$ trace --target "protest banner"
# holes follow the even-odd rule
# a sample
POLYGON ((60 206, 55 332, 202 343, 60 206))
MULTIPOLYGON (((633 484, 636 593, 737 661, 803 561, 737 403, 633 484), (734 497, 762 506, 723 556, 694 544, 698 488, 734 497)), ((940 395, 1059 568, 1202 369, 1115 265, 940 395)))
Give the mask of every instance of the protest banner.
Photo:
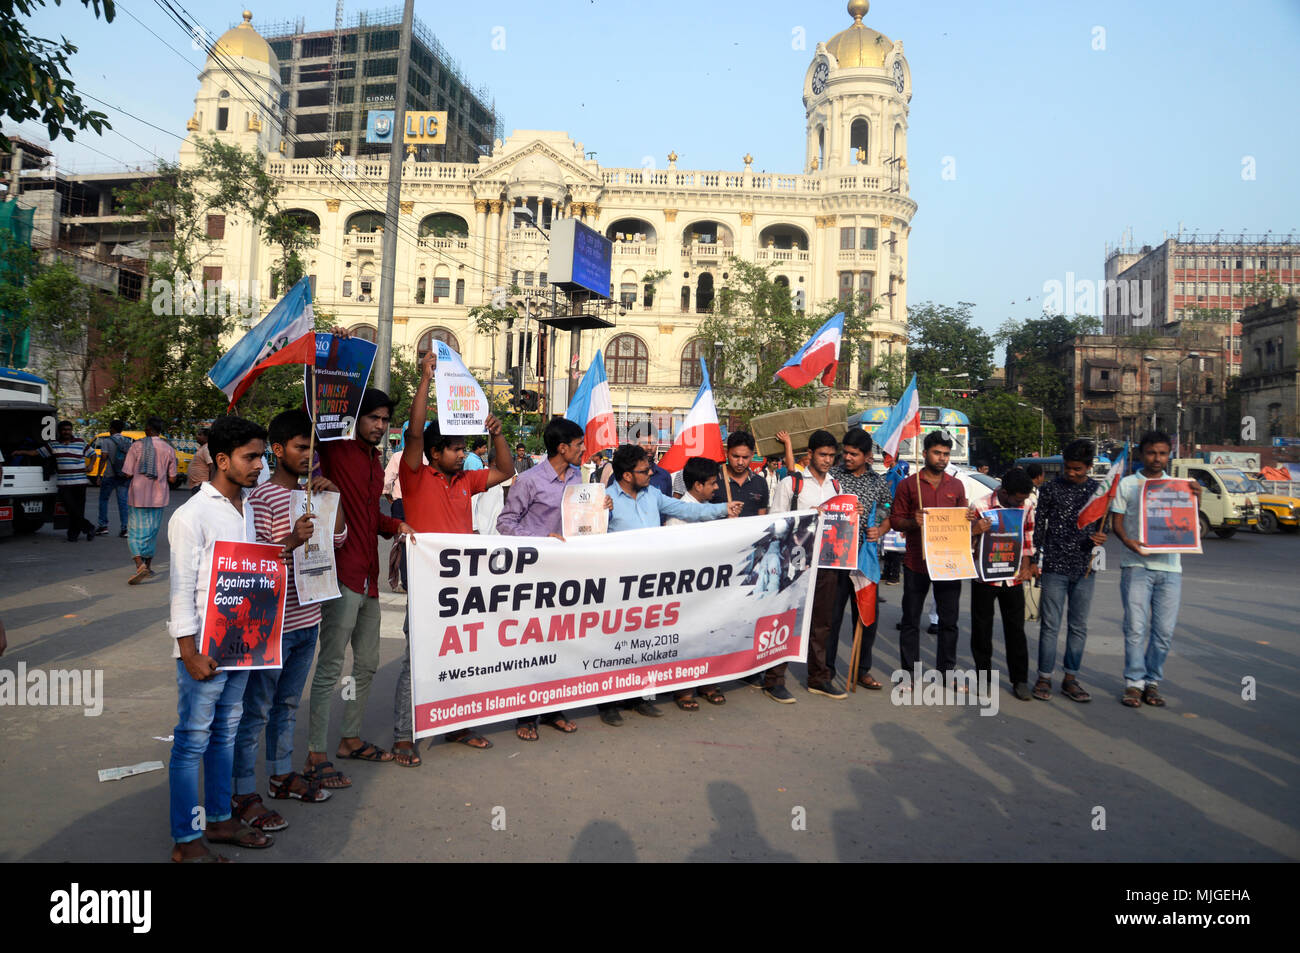
POLYGON ((972 535, 966 509, 959 507, 926 507, 924 511, 923 531, 925 560, 927 564, 929 576, 932 581, 947 581, 973 578, 977 576, 972 553, 972 535))
MULTIPOLYGON (((304 605, 326 601, 340 597, 333 541, 333 534, 340 498, 339 493, 325 491, 313 493, 310 506, 315 515, 311 540, 293 550, 293 565, 295 588, 299 604, 304 605)), ((290 501, 290 520, 293 524, 308 511, 308 498, 304 491, 292 490, 290 501)))
POLYGON ((1140 497, 1140 545, 1154 553, 1202 553, 1198 501, 1188 481, 1172 479, 1156 479, 1142 481, 1140 497))
POLYGON ((859 543, 859 525, 856 517, 857 497, 851 494, 842 494, 831 498, 822 507, 823 514, 822 529, 818 551, 817 568, 853 570, 857 568, 859 543))
POLYGON ((285 566, 281 558, 281 545, 220 540, 214 543, 199 651, 215 660, 220 670, 270 669, 282 667, 281 636, 286 588, 285 566))
POLYGON ((486 431, 485 421, 490 411, 490 405, 476 378, 466 368, 459 354, 442 341, 435 341, 437 360, 435 371, 435 391, 439 429, 442 434, 480 434, 486 431))
POLYGON ((979 557, 977 562, 978 578, 987 583, 1009 580, 1015 577, 1019 570, 1023 548, 1024 512, 1018 508, 995 508, 982 512, 982 517, 990 521, 991 527, 979 537, 979 557))
POLYGON ((420 534, 406 548, 409 571, 410 666, 416 738, 547 711, 710 684, 805 658, 813 594, 813 561, 819 518, 815 510, 579 537, 571 540, 420 534))
POLYGON ((314 418, 317 439, 324 441, 346 439, 353 436, 362 399, 369 379, 377 348, 374 343, 355 337, 343 339, 331 334, 316 333, 315 363, 306 367, 304 377, 306 403, 314 418))
POLYGON ((603 485, 586 483, 567 487, 564 491, 562 503, 562 535, 567 539, 579 536, 606 534, 608 525, 608 512, 605 508, 606 491, 603 485))

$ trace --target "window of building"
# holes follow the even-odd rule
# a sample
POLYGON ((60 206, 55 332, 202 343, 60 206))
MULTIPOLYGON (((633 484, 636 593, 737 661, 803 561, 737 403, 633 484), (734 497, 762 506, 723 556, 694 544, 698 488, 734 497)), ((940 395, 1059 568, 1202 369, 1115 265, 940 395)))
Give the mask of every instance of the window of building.
POLYGON ((868 227, 860 229, 860 248, 864 250, 874 250, 877 248, 878 234, 878 229, 873 227, 868 227))
POLYGON ((223 131, 227 130, 229 121, 229 109, 226 107, 219 107, 217 113, 217 121, 216 130, 223 131))
POLYGON ((532 271, 524 271, 523 276, 523 287, 533 287, 534 285, 535 273, 532 271))
POLYGON ((853 294, 854 277, 852 272, 842 272, 839 277, 839 301, 847 301, 853 294))
POLYGON ((872 380, 873 354, 873 344, 867 340, 858 344, 858 390, 866 390, 870 388, 872 380))
POLYGON ((544 288, 548 286, 548 273, 544 271, 539 273, 539 286, 544 288))
POLYGON ((840 250, 850 250, 854 249, 855 230, 853 227, 840 227, 840 250))
POLYGON ((859 292, 864 295, 868 303, 872 302, 874 287, 874 273, 870 272, 862 272, 859 276, 859 292))
POLYGON ((1184 284, 1180 281, 1175 281, 1175 294, 1182 295, 1184 292, 1184 284))
POLYGON ((226 218, 224 214, 208 214, 206 221, 206 234, 207 238, 217 240, 224 238, 225 224, 226 218))
POLYGON ((622 306, 629 309, 633 308, 636 302, 637 296, 637 284, 625 282, 620 284, 619 289, 619 299, 622 306))
POLYGON ((460 354, 460 348, 457 338, 450 330, 443 327, 435 327, 424 333, 419 339, 417 345, 417 363, 422 362, 424 357, 432 348, 435 341, 440 341, 446 344, 453 350, 460 354))
MULTIPOLYGON (((683 350, 680 365, 679 386, 683 388, 698 388, 701 384, 703 378, 699 359, 711 360, 712 355, 708 354, 706 342, 701 338, 696 338, 688 343, 683 350)), ((711 372, 716 379, 716 369, 711 369, 711 372)))
POLYGON ((353 284, 352 279, 344 279, 342 283, 342 297, 351 297, 353 284))
POLYGON ((450 277, 434 277, 433 282, 433 296, 435 300, 442 300, 450 297, 450 277))
POLYGON ((1162 388, 1162 368, 1158 366, 1153 366, 1148 369, 1149 386, 1152 391, 1160 391, 1162 388))
POLYGON ((645 344, 633 334, 619 334, 611 340, 605 353, 608 380, 611 385, 645 385, 648 380, 648 351, 645 344))
POLYGON ((426 296, 427 286, 425 277, 418 277, 415 292, 415 304, 424 304, 426 300, 426 296))
POLYGON ((349 334, 354 337, 374 343, 377 341, 377 329, 373 326, 365 324, 358 324, 349 328, 349 334))
POLYGON ((465 279, 457 279, 455 289, 455 304, 459 305, 464 304, 465 294, 465 279))
POLYGON ((367 278, 362 278, 359 282, 359 290, 360 294, 369 297, 372 293, 372 280, 367 278))
POLYGON ((643 301, 644 307, 648 308, 652 307, 654 300, 655 289, 653 285, 649 284, 645 284, 643 288, 643 301))

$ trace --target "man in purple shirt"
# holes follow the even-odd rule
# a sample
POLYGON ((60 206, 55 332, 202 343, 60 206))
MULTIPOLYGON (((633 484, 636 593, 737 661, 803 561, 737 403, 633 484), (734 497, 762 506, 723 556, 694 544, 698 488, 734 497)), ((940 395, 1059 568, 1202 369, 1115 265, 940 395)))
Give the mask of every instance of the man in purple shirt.
MULTIPOLYGON (((515 476, 506 502, 497 520, 497 531, 503 535, 562 537, 562 507, 565 488, 583 483, 579 466, 585 449, 584 432, 579 425, 565 418, 555 417, 546 425, 543 436, 547 457, 546 462, 532 467, 515 476)), ((518 718, 516 732, 520 740, 533 741, 538 740, 539 715, 518 718)), ((545 723, 565 733, 572 733, 578 727, 566 718, 561 710, 542 716, 545 723)), ((607 509, 611 502, 606 496, 607 509)))

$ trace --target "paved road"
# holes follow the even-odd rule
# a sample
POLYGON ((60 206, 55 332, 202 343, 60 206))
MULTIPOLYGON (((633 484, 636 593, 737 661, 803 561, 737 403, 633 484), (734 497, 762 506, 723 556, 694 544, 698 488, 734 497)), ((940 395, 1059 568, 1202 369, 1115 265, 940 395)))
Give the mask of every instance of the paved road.
MULTIPOLYGON (((1002 690, 998 715, 981 717, 974 708, 907 708, 892 706, 888 693, 858 693, 838 702, 796 690, 797 706, 777 706, 748 686, 730 685, 727 705, 688 715, 666 703, 664 717, 654 721, 632 714, 620 730, 601 725, 591 707, 573 713, 581 729, 569 737, 544 728, 538 743, 519 743, 508 725, 486 730, 496 747, 486 753, 434 741, 418 769, 356 763, 353 787, 321 805, 283 804, 290 825, 270 851, 240 853, 241 861, 407 860, 988 860, 1153 861, 1294 860, 1300 857, 1300 658, 1296 536, 1242 536, 1207 541, 1204 557, 1188 557, 1180 621, 1164 688, 1170 708, 1129 711, 1115 702, 1123 687, 1117 570, 1103 573, 1098 582, 1082 679, 1095 695, 1092 704, 1019 702, 1002 690), (1242 700, 1242 679, 1256 679, 1257 701, 1242 700), (1094 830, 1099 808, 1104 809, 1105 830, 1094 830)), ((9 821, 0 827, 0 861, 165 860, 169 851, 166 771, 100 784, 97 769, 167 758, 175 719, 175 675, 165 628, 168 556, 163 542, 155 581, 129 588, 126 541, 111 537, 69 545, 48 529, 34 536, 0 541, 0 612, 11 642, 0 668, 103 669, 103 714, 87 718, 79 708, 0 707, 0 791, 9 821)), ((367 739, 391 742, 390 706, 399 663, 401 597, 387 596, 382 661, 364 728, 367 739)), ((895 630, 902 587, 887 587, 876 671, 879 678, 898 665, 895 630)), ((963 612, 961 661, 969 666, 968 621, 963 612)), ((926 662, 933 663, 933 640, 923 635, 926 662)), ((305 744, 305 717, 299 719, 298 750, 305 744)))

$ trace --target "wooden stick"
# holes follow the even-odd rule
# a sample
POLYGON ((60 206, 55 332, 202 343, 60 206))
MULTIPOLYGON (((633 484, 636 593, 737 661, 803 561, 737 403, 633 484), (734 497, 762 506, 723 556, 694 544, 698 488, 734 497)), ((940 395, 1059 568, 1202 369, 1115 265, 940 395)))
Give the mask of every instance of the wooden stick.
POLYGON ((850 658, 849 673, 849 692, 856 692, 861 645, 862 631, 862 625, 860 617, 855 623, 853 644, 850 658))
POLYGON ((306 509, 308 514, 312 513, 311 490, 312 476, 310 466, 310 461, 314 459, 316 436, 317 399, 316 369, 314 361, 310 367, 311 405, 311 413, 312 425, 309 440, 310 446, 309 455, 309 471, 307 476, 306 497, 306 509))
POLYGON ((731 504, 732 500, 731 478, 730 478, 728 465, 724 462, 722 470, 722 478, 724 482, 724 486, 727 504, 731 504))

